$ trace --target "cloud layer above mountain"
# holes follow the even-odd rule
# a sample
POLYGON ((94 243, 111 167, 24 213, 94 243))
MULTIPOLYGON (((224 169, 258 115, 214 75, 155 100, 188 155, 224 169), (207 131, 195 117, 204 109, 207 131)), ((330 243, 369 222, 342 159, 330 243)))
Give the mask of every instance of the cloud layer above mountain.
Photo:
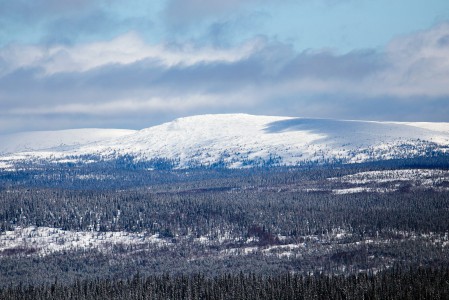
MULTIPOLYGON (((299 48, 297 40, 292 40, 286 35, 279 37, 253 33, 250 25, 246 27, 235 21, 236 17, 256 13, 263 15, 263 9, 254 9, 273 5, 272 1, 262 0, 221 2, 196 0, 182 1, 173 0, 151 6, 143 2, 133 4, 142 8, 152 8, 153 20, 144 19, 148 14, 137 15, 134 10, 117 12, 117 2, 112 0, 96 1, 63 1, 42 0, 34 2, 20 1, 0 4, 0 11, 8 10, 12 13, 2 20, 8 27, 20 22, 35 22, 38 28, 34 34, 25 30, 17 41, 0 30, 3 43, 0 49, 0 132, 35 129, 52 129, 72 127, 118 127, 139 128, 148 126, 180 116, 205 113, 242 112, 260 114, 359 119, 431 121, 449 121, 449 23, 442 21, 428 28, 391 38, 385 45, 370 48, 362 47, 347 51, 336 48, 299 48), (223 36, 210 30, 216 26, 227 28, 228 34, 223 36), (73 29, 84 19, 87 32, 92 27, 92 32, 83 34, 81 29, 73 29), (245 38, 230 38, 238 31, 234 26, 240 26, 245 38), (64 39, 60 31, 76 31, 70 38, 64 39), (155 28, 153 38, 146 34, 145 28, 155 28), (108 34, 104 34, 102 26, 112 27, 108 34), (48 29, 56 24, 62 27, 48 29)), ((352 4, 348 1, 321 2, 324 10, 352 4)), ((293 2, 285 0, 278 5, 288 7, 293 2)))

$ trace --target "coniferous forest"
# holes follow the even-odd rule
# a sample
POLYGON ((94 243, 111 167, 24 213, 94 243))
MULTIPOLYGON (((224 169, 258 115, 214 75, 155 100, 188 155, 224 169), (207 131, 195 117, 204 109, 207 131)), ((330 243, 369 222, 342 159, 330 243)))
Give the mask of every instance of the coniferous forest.
POLYGON ((392 161, 374 164, 291 167, 253 168, 238 170, 202 168, 185 170, 153 169, 123 165, 43 165, 39 168, 0 171, 0 299, 449 299, 449 173, 446 162, 435 160, 392 161))
POLYGON ((57 282, 43 286, 21 286, 7 288, 0 291, 0 299, 121 299, 251 299, 396 299, 449 299, 449 286, 448 281, 449 271, 448 267, 432 269, 419 267, 414 269, 406 269, 396 268, 373 275, 363 274, 346 276, 302 275, 286 273, 281 275, 269 276, 264 276, 252 274, 230 274, 209 278, 203 275, 183 276, 170 277, 169 275, 142 277, 138 274, 128 280, 119 280, 101 279, 77 281, 69 285, 64 285, 57 282))

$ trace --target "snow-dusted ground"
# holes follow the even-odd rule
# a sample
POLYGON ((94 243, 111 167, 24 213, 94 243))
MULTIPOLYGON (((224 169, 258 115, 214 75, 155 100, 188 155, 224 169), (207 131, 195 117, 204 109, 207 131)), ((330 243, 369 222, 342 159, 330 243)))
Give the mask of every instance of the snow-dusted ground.
POLYGON ((328 178, 329 181, 341 184, 349 184, 354 186, 342 189, 334 189, 332 193, 339 194, 345 194, 365 192, 392 192, 398 190, 402 184, 408 183, 412 187, 418 189, 431 189, 439 191, 449 191, 449 170, 429 169, 402 169, 400 170, 393 170, 373 171, 361 172, 341 177, 328 178))
POLYGON ((28 256, 44 256, 54 253, 65 251, 81 251, 95 249, 104 253, 114 254, 117 249, 123 258, 135 251, 144 251, 151 255, 160 251, 171 251, 176 253, 190 249, 191 260, 200 259, 204 257, 214 257, 222 259, 232 256, 259 255, 290 259, 291 258, 300 258, 319 253, 329 253, 361 248, 366 244, 382 244, 399 243, 409 240, 418 240, 445 248, 449 247, 449 234, 436 234, 432 233, 424 234, 419 234, 412 232, 391 231, 392 237, 368 237, 354 239, 352 234, 343 229, 337 228, 323 235, 313 235, 303 236, 300 240, 292 240, 284 236, 278 236, 279 244, 268 245, 262 246, 258 244, 258 238, 232 236, 228 233, 223 233, 218 237, 204 236, 197 238, 190 236, 178 236, 175 243, 169 238, 161 238, 158 234, 118 232, 67 231, 55 228, 30 226, 32 227, 17 227, 12 231, 0 232, 0 257, 13 255, 28 256))
POLYGON ((40 255, 47 255, 54 252, 73 250, 78 250, 97 249, 103 252, 109 252, 114 246, 127 245, 125 246, 136 245, 146 245, 163 246, 171 243, 167 240, 161 238, 157 235, 152 235, 144 233, 114 232, 75 231, 71 231, 47 227, 32 227, 18 227, 13 231, 8 231, 0 233, 0 257, 3 252, 13 251, 16 249, 33 249, 40 255))
POLYGON ((361 187, 354 187, 352 188, 340 189, 336 189, 332 190, 333 193, 339 195, 344 194, 363 193, 361 192, 374 193, 381 193, 392 192, 396 191, 396 189, 386 188, 381 188, 361 187))
MULTIPOLYGON (((362 172, 354 174, 341 177, 340 180, 344 182, 356 184, 377 183, 381 183, 399 181, 417 181, 424 185, 434 185, 440 183, 444 181, 449 181, 449 170, 429 169, 399 169, 397 170, 392 170, 374 171, 362 172)), ((337 180, 337 178, 332 178, 329 180, 337 180)))
MULTIPOLYGON (((48 150, 49 147, 39 147, 40 151, 24 152, 0 157, 0 162, 7 163, 17 161, 34 161, 42 159, 54 162, 60 162, 90 156, 112 159, 128 154, 139 160, 148 160, 158 158, 164 158, 175 160, 179 168, 201 165, 209 165, 220 162, 231 168, 237 168, 269 162, 273 164, 294 165, 309 161, 323 162, 328 161, 338 161, 350 163, 397 158, 415 157, 423 154, 428 150, 447 152, 449 148, 449 123, 411 123, 333 120, 248 115, 244 114, 229 114, 225 115, 204 115, 182 118, 160 125, 134 132, 125 132, 118 137, 75 146, 65 147, 48 150)), ((21 146, 22 151, 28 146, 21 146)))
POLYGON ((0 161, 0 168, 1 170, 10 171, 14 170, 14 166, 11 164, 6 162, 0 161))

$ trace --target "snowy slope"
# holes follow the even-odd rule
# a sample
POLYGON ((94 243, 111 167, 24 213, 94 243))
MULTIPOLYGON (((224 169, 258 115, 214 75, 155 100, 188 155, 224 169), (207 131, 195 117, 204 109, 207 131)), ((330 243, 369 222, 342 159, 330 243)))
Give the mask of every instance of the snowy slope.
POLYGON ((72 130, 46 131, 23 132, 5 135, 0 135, 0 154, 12 153, 41 150, 56 148, 64 148, 83 145, 108 139, 116 138, 135 133, 135 130, 109 129, 70 129, 72 130))
POLYGON ((420 156, 431 150, 442 152, 448 151, 449 143, 449 123, 415 123, 348 121, 283 117, 257 116, 242 114, 230 114, 226 115, 205 115, 182 118, 157 126, 152 127, 111 139, 66 149, 27 152, 1 157, 0 164, 17 160, 50 159, 54 161, 65 161, 69 156, 82 158, 87 156, 100 157, 107 160, 126 155, 132 156, 135 161, 145 161, 161 158, 173 160, 176 167, 182 168, 203 165, 209 166, 217 163, 229 167, 240 167, 267 164, 279 164, 294 165, 311 161, 316 162, 337 161, 348 163, 420 156))

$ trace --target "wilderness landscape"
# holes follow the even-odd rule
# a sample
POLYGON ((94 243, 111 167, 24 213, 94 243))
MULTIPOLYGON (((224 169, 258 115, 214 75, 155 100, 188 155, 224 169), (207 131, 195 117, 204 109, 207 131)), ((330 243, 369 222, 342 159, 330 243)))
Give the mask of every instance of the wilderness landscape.
POLYGON ((280 0, 0 0, 0 299, 311 299, 449 299, 449 2, 445 0, 280 0))
MULTIPOLYGON (((407 297, 409 280, 429 280, 424 289, 416 287, 414 292, 444 298, 449 291, 446 280, 449 260, 449 156, 446 152, 447 124, 399 124, 287 118, 288 125, 273 133, 265 128, 280 124, 278 118, 240 115, 209 115, 187 118, 136 132, 109 134, 104 138, 88 138, 84 130, 81 140, 70 146, 59 142, 69 133, 75 143, 73 132, 55 132, 53 144, 29 143, 24 152, 6 153, 1 157, 0 263, 3 295, 27 295, 29 286, 42 287, 61 293, 66 289, 78 297, 96 285, 105 290, 103 296, 120 298, 123 292, 147 295, 149 299, 211 297, 228 293, 223 285, 235 286, 232 298, 256 298, 280 293, 288 299, 298 294, 321 297, 382 297, 387 290, 390 296, 407 297), (125 149, 150 149, 154 153, 161 136, 170 137, 170 131, 176 138, 176 143, 164 142, 162 149, 176 156, 148 157, 148 152, 138 156, 125 149), (245 136, 249 130, 264 150, 257 152, 245 136), (326 143, 318 154, 307 150, 317 148, 317 143, 326 143), (278 286, 288 285, 291 294, 281 293, 278 286), (393 276, 399 278, 390 286, 383 281, 393 276), (328 123, 332 124, 333 131, 323 138, 328 123), (275 285, 259 293, 268 280, 275 285), (426 140, 421 127, 427 132, 432 141, 426 140), (327 289, 316 288, 326 281, 327 289), (287 145, 297 145, 294 153, 287 145), (379 153, 371 149, 391 149, 379 153), (246 133, 236 119, 245 124, 246 133), (228 128, 225 132, 217 132, 218 128, 228 128), (198 134, 185 135, 184 130, 198 134), (227 141, 219 148, 219 140, 227 141), (141 143, 133 147, 130 141, 141 143), (340 284, 347 285, 343 293, 340 284), (417 130, 420 138, 413 138, 417 130), (117 290, 116 283, 124 287, 117 290)), ((23 135, 7 137, 20 150, 23 135)), ((24 134, 29 141, 41 133, 24 134)), ((48 290, 40 287, 39 293, 48 294, 48 290)))

